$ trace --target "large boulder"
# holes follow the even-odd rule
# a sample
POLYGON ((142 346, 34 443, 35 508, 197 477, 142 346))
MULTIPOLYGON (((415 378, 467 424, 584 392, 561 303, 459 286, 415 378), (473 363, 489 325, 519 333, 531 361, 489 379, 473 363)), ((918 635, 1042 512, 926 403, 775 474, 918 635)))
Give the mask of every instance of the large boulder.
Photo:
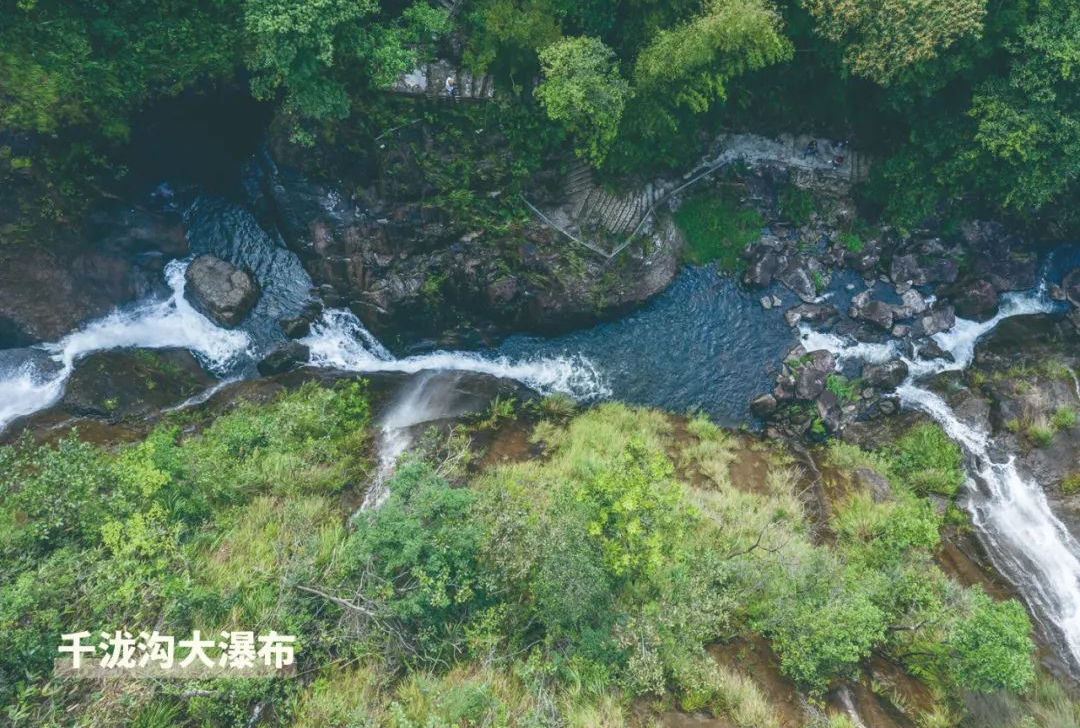
POLYGON ((955 324, 955 311, 952 305, 944 305, 938 304, 917 319, 913 332, 916 336, 930 336, 951 329, 955 324))
POLYGON ((766 248, 761 254, 754 257, 748 265, 743 278, 745 284, 752 288, 764 288, 771 284, 778 268, 779 263, 775 252, 766 248))
POLYGON ((977 279, 963 283, 952 297, 956 308, 956 312, 961 318, 983 321, 990 319, 997 313, 999 303, 997 290, 990 282, 983 279, 977 279))
POLYGON ((866 385, 886 391, 892 391, 906 379, 909 371, 908 367, 903 361, 895 360, 880 364, 871 364, 864 367, 862 374, 862 380, 866 385))
POLYGON ((927 283, 926 273, 914 255, 908 254, 893 258, 890 269, 890 278, 898 288, 905 290, 913 286, 921 286, 927 283))
POLYGON ((852 298, 852 304, 849 310, 849 316, 853 319, 870 322, 885 330, 890 330, 894 322, 894 307, 887 303, 872 299, 869 291, 864 291, 852 298))
POLYGON ((797 398, 803 400, 814 400, 824 392, 828 377, 835 370, 836 360, 833 354, 824 350, 811 351, 802 358, 788 364, 795 372, 795 393, 797 398))
POLYGON ((252 275, 213 255, 203 254, 192 260, 185 274, 186 281, 185 296, 196 309, 220 326, 231 328, 239 324, 253 308, 259 297, 259 288, 252 275))
POLYGON ((837 315, 837 311, 835 307, 829 305, 809 303, 801 303, 786 311, 784 315, 786 323, 790 326, 794 327, 803 322, 818 324, 824 323, 837 315))
POLYGON ((309 347, 298 342, 293 341, 279 346, 257 364, 257 371, 264 376, 270 376, 283 373, 304 365, 308 362, 310 355, 309 347))
POLYGON ((1080 307, 1080 268, 1075 268, 1068 272, 1063 279, 1061 286, 1068 300, 1075 306, 1080 307))
POLYGON ((117 307, 131 302, 162 284, 161 270, 167 259, 187 255, 187 244, 178 217, 145 212, 116 203, 90 213, 89 219, 49 226, 31 241, 5 239, 0 246, 0 336, 5 345, 20 345, 31 342, 56 340, 85 322, 105 315, 117 307))
POLYGON ((78 362, 68 382, 61 406, 75 415, 115 421, 143 418, 184 401, 215 383, 216 379, 204 371, 198 361, 189 351, 181 349, 150 350, 145 349, 102 351, 89 355, 78 362))

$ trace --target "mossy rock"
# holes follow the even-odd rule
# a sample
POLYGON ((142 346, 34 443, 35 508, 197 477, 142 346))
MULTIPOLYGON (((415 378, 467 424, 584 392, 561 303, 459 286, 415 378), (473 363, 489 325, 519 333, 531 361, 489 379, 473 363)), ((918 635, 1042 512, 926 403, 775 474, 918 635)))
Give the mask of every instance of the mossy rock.
POLYGON ((215 383, 216 379, 205 371, 191 353, 182 349, 149 350, 145 349, 127 349, 95 353, 79 361, 69 381, 61 404, 63 408, 77 415, 103 419, 114 422, 144 417, 180 403, 215 383))

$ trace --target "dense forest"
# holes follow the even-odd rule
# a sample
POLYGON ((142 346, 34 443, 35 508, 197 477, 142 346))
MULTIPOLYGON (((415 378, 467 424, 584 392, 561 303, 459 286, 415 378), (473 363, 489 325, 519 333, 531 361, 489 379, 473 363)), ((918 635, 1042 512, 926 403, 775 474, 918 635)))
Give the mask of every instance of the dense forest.
POLYGON ((303 145, 369 128, 387 99, 378 93, 422 59, 453 52, 472 73, 495 75, 502 100, 521 120, 513 128, 525 146, 572 144, 580 158, 615 175, 681 163, 697 152, 701 133, 722 128, 810 130, 849 140, 881 157, 865 201, 895 225, 910 227, 931 218, 990 213, 1061 230, 1071 227, 1080 140, 1075 68, 1080 8, 1074 3, 1037 0, 883 0, 863 3, 849 0, 569 1, 475 0, 438 5, 342 0, 297 3, 278 0, 90 3, 20 0, 0 18, 0 168, 7 187, 17 180, 30 183, 31 211, 62 216, 87 188, 124 175, 124 165, 110 155, 130 137, 133 114, 162 98, 223 84, 241 84, 253 97, 281 102, 290 114, 294 140, 303 145))

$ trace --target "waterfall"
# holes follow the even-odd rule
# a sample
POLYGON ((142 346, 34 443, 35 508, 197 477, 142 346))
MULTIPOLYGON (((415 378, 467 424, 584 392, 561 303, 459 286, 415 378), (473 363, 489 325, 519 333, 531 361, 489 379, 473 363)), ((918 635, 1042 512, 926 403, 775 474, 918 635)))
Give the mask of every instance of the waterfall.
POLYGON ((183 296, 187 261, 172 261, 166 266, 165 275, 171 294, 165 299, 150 299, 125 309, 120 309, 73 332, 58 341, 22 351, 21 360, 4 367, 0 364, 0 431, 14 419, 53 406, 63 395, 65 385, 79 359, 93 352, 126 347, 159 348, 185 348, 194 352, 211 371, 222 375, 241 359, 250 358, 251 340, 245 332, 221 329, 193 309, 183 296))
MULTIPOLYGON (((1039 483, 1021 475, 1012 456, 1005 462, 994 461, 989 435, 960 420, 943 399, 918 383, 922 378, 943 372, 964 370, 973 360, 977 341, 1004 320, 1013 316, 1051 312, 1055 307, 1041 289, 1029 293, 1004 295, 998 315, 983 323, 958 319, 954 327, 933 337, 935 342, 953 358, 924 361, 905 359, 911 374, 896 392, 903 404, 928 413, 963 450, 968 474, 966 506, 980 538, 995 567, 1013 583, 1046 633, 1061 637, 1051 641, 1070 665, 1080 668, 1080 544, 1054 514, 1039 483)), ((845 344, 840 338, 806 331, 803 336, 807 348, 826 348, 842 359, 859 358, 880 362, 891 345, 845 344)))

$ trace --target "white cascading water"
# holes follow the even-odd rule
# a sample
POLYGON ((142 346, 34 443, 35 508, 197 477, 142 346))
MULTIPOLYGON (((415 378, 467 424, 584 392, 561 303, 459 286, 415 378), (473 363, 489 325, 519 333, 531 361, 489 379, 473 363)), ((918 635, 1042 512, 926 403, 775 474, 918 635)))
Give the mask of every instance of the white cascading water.
POLYGON ((389 494, 386 485, 396 466, 398 460, 413 442, 416 427, 425 423, 456 416, 462 413, 461 408, 455 406, 454 387, 460 379, 462 372, 439 372, 428 370, 413 378, 396 397, 379 421, 379 461, 376 473, 359 510, 379 507, 389 494))
MULTIPOLYGON (((973 361, 977 341, 1008 317, 1051 312, 1055 308, 1043 290, 1004 296, 998 315, 983 323, 960 319, 952 329, 933 336, 935 343, 954 358, 928 361, 905 359, 911 374, 896 391, 902 403, 928 413, 966 453, 968 470, 968 497, 965 502, 978 532, 996 568, 1014 584, 1045 631, 1061 638, 1051 641, 1074 668, 1080 668, 1080 544, 1055 515, 1038 483, 1021 475, 1012 456, 1005 462, 995 462, 988 434, 960 420, 941 397, 918 384, 919 379, 943 372, 962 370, 973 361)), ((879 362, 895 357, 895 344, 845 344, 840 338, 807 330, 802 331, 803 344, 808 350, 827 349, 842 359, 860 359, 879 362)))
POLYGON ((127 347, 158 348, 186 348, 196 353, 211 370, 221 374, 241 357, 250 355, 251 340, 244 332, 221 329, 192 308, 183 295, 186 261, 172 261, 166 266, 165 275, 171 294, 168 298, 141 303, 129 309, 116 311, 73 332, 57 342, 36 347, 50 354, 48 363, 30 358, 0 380, 0 431, 14 419, 47 408, 59 400, 78 359, 96 351, 127 347))
POLYGON ((563 392, 583 401, 609 396, 611 391, 604 383, 602 376, 589 360, 583 357, 549 357, 512 361, 506 357, 467 352, 436 351, 432 353, 396 359, 370 334, 349 310, 333 309, 325 312, 321 321, 313 325, 311 334, 301 341, 311 349, 311 361, 313 365, 353 372, 392 372, 415 373, 427 370, 450 370, 476 372, 520 382, 544 394, 563 392))
MULTIPOLYGON (((153 348, 186 348, 197 354, 207 368, 220 376, 234 376, 243 366, 252 364, 260 353, 248 332, 222 329, 194 309, 184 297, 186 261, 170 261, 164 272, 171 293, 167 298, 147 301, 116 311, 69 334, 58 342, 37 346, 33 354, 6 368, 0 365, 0 432, 15 419, 50 407, 63 396, 66 383, 79 359, 93 352, 126 347, 153 348)), ((583 357, 538 358, 519 362, 467 352, 439 352, 396 360, 363 326, 350 311, 335 309, 326 311, 304 342, 311 348, 311 365, 362 373, 391 371, 413 373, 428 370, 472 371, 519 381, 543 393, 563 392, 580 399, 598 398, 610 393, 596 369, 583 357)), ((227 381, 210 391, 197 395, 180 407, 204 401, 227 381)))

